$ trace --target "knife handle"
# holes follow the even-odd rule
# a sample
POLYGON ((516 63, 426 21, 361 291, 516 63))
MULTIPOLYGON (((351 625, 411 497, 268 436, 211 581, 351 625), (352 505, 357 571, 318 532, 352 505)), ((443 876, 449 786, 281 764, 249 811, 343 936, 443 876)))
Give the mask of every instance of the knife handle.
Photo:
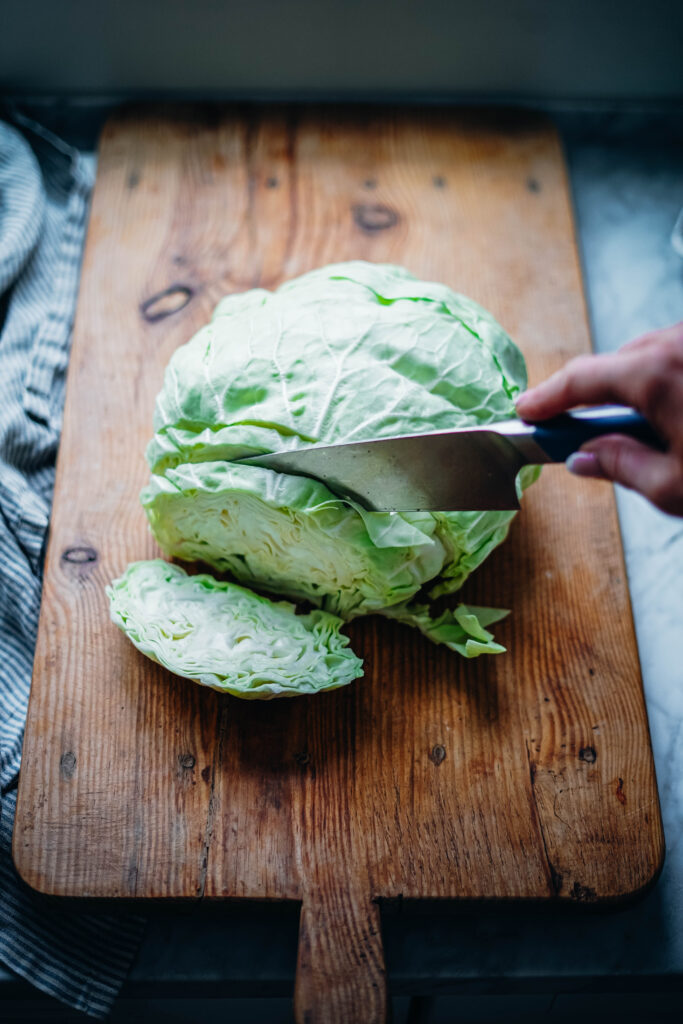
POLYGON ((610 434, 620 434, 634 438, 659 451, 665 451, 667 446, 642 415, 631 408, 620 406, 604 406, 578 410, 562 414, 553 418, 532 424, 534 428, 533 439, 544 451, 553 462, 563 462, 585 443, 595 438, 610 434))

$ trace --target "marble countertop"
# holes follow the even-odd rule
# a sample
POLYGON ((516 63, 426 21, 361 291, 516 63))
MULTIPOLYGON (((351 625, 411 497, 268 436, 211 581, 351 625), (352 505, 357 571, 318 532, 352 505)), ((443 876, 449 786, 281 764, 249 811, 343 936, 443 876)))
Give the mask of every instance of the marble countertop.
MULTIPOLYGON (((631 493, 619 492, 618 505, 653 744, 667 846, 666 862, 658 884, 642 899, 630 907, 604 912, 574 908, 500 907, 445 909, 423 906, 387 913, 383 935, 392 994, 462 992, 497 993, 679 989, 683 989, 683 554, 683 520, 665 516, 631 493)), ((596 351, 610 351, 643 331, 683 319, 683 260, 670 241, 683 201, 683 120, 678 112, 551 111, 561 131, 568 160, 590 318, 596 351)), ((217 994, 286 996, 291 992, 296 955, 297 913, 293 906, 278 910, 214 906, 154 911, 139 955, 121 999, 162 993, 167 997, 217 994)))

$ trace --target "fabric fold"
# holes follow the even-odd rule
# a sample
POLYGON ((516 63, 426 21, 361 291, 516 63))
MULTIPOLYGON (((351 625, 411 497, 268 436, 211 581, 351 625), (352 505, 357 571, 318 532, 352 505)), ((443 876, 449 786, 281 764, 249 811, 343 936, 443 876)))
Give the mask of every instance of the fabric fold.
POLYGON ((6 312, 0 327, 0 961, 42 991, 91 1016, 104 1017, 111 1008, 139 945, 146 921, 138 914, 123 910, 116 912, 86 911, 68 901, 53 901, 33 891, 19 879, 12 861, 11 846, 24 726, 26 717, 42 584, 42 563, 50 513, 72 327, 95 163, 34 122, 17 113, 12 119, 22 130, 0 121, 0 309, 6 312))

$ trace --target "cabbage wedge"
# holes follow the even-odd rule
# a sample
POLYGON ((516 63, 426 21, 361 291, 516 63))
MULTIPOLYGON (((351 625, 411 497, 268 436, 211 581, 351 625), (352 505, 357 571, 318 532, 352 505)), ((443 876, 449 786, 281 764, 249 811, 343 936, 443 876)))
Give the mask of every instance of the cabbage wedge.
POLYGON ((308 694, 340 687, 363 675, 362 663, 348 647, 349 640, 339 632, 342 620, 319 609, 301 616, 290 602, 273 602, 233 583, 218 581, 208 575, 190 576, 180 567, 159 559, 130 564, 123 575, 107 588, 113 620, 139 650, 174 673, 214 689, 248 699, 261 699, 308 694))

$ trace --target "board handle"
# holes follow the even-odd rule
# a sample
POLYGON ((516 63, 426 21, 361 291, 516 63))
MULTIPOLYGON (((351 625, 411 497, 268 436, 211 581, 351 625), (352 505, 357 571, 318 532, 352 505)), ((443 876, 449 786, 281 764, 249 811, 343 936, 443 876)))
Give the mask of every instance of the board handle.
POLYGON ((301 909, 294 998, 294 1012, 296 1024, 330 1024, 333 1020, 349 1024, 385 1024, 387 1017, 387 990, 379 908, 368 893, 340 878, 331 886, 306 892, 301 909))

